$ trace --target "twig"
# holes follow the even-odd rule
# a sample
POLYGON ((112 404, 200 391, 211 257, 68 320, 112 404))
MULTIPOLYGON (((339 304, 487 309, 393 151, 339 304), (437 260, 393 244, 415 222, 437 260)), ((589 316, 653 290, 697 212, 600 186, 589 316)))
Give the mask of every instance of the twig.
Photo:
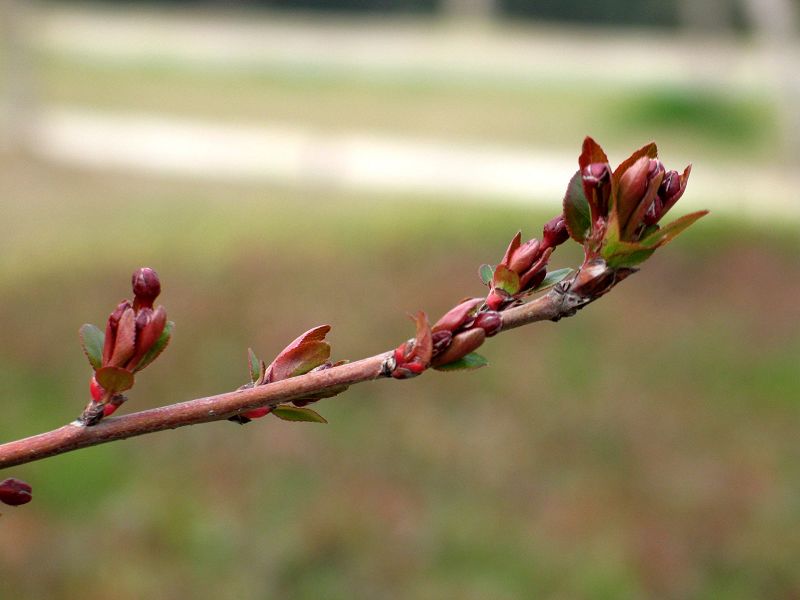
MULTIPOLYGON (((383 378, 383 364, 392 353, 387 352, 357 361, 256 387, 187 401, 117 417, 108 417, 92 427, 74 422, 51 431, 0 445, 0 469, 27 463, 87 447, 165 430, 226 419, 251 409, 266 406, 274 407, 280 404, 334 387, 383 378)), ((541 320, 555 320, 574 313, 574 307, 565 302, 564 288, 560 286, 526 304, 508 309, 502 313, 504 331, 541 320)))

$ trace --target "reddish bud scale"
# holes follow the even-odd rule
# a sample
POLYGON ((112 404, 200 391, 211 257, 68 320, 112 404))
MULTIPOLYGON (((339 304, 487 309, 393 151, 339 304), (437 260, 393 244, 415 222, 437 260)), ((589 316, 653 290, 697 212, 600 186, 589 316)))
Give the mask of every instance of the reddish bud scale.
POLYGON ((107 391, 99 384, 93 375, 90 382, 90 394, 93 401, 97 403, 102 402, 107 391))
POLYGON ((471 329, 455 336, 447 350, 433 360, 432 365, 436 367, 445 365, 456 361, 462 358, 482 345, 485 339, 486 335, 483 329, 471 329))
POLYGON ((499 289, 492 289, 486 299, 486 305, 493 311, 498 311, 500 310, 513 300, 513 299, 499 289))
POLYGON ((15 478, 8 478, 0 483, 0 501, 11 506, 18 506, 30 502, 32 498, 32 489, 30 485, 25 482, 15 478))

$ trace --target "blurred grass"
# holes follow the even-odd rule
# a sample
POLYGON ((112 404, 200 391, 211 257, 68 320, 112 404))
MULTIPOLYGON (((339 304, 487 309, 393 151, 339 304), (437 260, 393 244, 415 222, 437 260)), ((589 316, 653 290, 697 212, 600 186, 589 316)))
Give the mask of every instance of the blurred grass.
POLYGON ((780 141, 774 106, 769 96, 733 90, 641 86, 620 88, 600 85, 583 86, 544 81, 539 82, 416 71, 384 75, 364 70, 265 63, 257 66, 228 65, 224 66, 196 65, 169 59, 117 60, 66 52, 41 55, 41 86, 44 102, 109 110, 153 112, 184 117, 251 123, 289 123, 331 132, 368 131, 374 134, 411 135, 483 144, 532 145, 570 152, 588 132, 621 154, 654 139, 673 156, 702 156, 710 160, 773 161, 779 157, 780 141))
MULTIPOLYGON (((797 444, 800 340, 800 243, 790 225, 749 226, 711 216, 661 252, 609 297, 557 325, 543 323, 502 335, 484 347, 492 366, 472 374, 433 374, 411 381, 366 383, 319 405, 328 427, 263 420, 243 428, 226 422, 107 444, 12 470, 34 485, 35 501, 0 518, 0 597, 5 598, 510 598, 792 598, 800 594, 796 560, 800 553, 800 448, 797 444)), ((99 322, 128 290, 128 274, 143 263, 158 268, 164 282, 163 301, 177 325, 175 341, 162 358, 139 377, 127 411, 235 388, 247 378, 246 347, 268 358, 308 326, 329 322, 335 358, 357 358, 393 347, 412 331, 404 313, 423 308, 434 318, 465 294, 480 293, 476 265, 499 259, 510 236, 520 227, 530 236, 549 215, 501 204, 478 206, 393 195, 357 194, 313 188, 213 184, 60 168, 31 161, 0 162, 0 325, 5 343, 0 351, 0 385, 5 397, 0 439, 11 439, 60 425, 76 415, 85 399, 89 371, 76 341, 79 324, 99 322)), ((554 266, 575 264, 577 250, 560 250, 554 266)))

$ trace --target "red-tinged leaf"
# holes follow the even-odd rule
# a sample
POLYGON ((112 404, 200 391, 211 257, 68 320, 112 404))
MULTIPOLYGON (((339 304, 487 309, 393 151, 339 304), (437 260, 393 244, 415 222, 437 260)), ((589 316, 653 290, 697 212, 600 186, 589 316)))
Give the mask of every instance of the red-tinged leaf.
POLYGON ((570 237, 579 243, 583 243, 587 237, 589 233, 591 225, 591 218, 590 207, 585 195, 580 170, 573 175, 570 181, 563 201, 565 222, 570 237))
POLYGON ((82 348, 90 363, 94 371, 102 367, 102 357, 105 335, 97 326, 90 324, 83 324, 79 331, 82 348))
POLYGON ((483 284, 489 286, 492 280, 494 269, 491 265, 483 264, 479 269, 479 275, 483 284))
POLYGON ((285 405, 281 405, 273 409, 271 414, 285 421, 302 422, 306 422, 327 423, 327 420, 314 410, 308 408, 285 405))
POLYGON ((278 381, 304 374, 321 365, 329 359, 331 350, 330 346, 326 341, 310 340, 288 350, 283 350, 268 368, 268 382, 278 381))
POLYGON ((699 219, 709 213, 708 209, 685 215, 654 232, 639 242, 641 246, 654 249, 663 245, 669 242, 699 219))
POLYGON ((593 138, 587 136, 584 140, 582 148, 582 152, 579 158, 579 164, 581 171, 590 164, 595 163, 609 163, 608 158, 600 146, 593 138))
POLYGON ((443 330, 453 332, 467 322, 476 309, 484 302, 484 298, 471 298, 463 301, 442 316, 431 329, 432 332, 443 330))
POLYGON ((636 162, 643 157, 652 158, 657 158, 658 151, 655 142, 651 142, 637 150, 629 157, 622 162, 614 171, 612 175, 612 181, 616 187, 616 185, 623 173, 629 169, 636 162))
POLYGON ((497 288, 512 296, 516 294, 520 291, 520 278, 518 274, 512 271, 502 264, 499 264, 495 269, 493 276, 493 287, 497 288))
POLYGON ((432 343, 432 333, 426 313, 423 311, 419 311, 414 319, 416 326, 415 341, 413 353, 422 364, 428 365, 431 359, 433 346, 432 343))
POLYGON ((486 366, 489 364, 487 359, 478 353, 473 352, 453 362, 441 366, 433 367, 437 370, 442 371, 473 370, 486 366))
POLYGON ((136 335, 135 322, 135 311, 131 308, 126 308, 121 317, 117 329, 116 337, 113 350, 108 364, 111 366, 120 367, 126 363, 133 356, 135 349, 135 339, 136 335))
POLYGON ((97 370, 95 374, 95 378, 100 386, 108 392, 112 394, 122 392, 131 388, 134 383, 134 375, 130 371, 118 367, 108 366, 97 370))
POLYGON ((250 371, 251 382, 255 384, 261 375, 261 365, 262 363, 255 354, 251 348, 248 348, 248 359, 250 371))
POLYGON ((517 232, 517 233, 511 241, 508 246, 501 263, 506 266, 509 266, 511 259, 513 255, 517 250, 520 246, 521 242, 521 232, 517 232))
POLYGON ((135 371, 140 371, 153 362, 164 350, 168 345, 171 339, 172 333, 174 329, 175 323, 171 321, 167 321, 163 329, 159 338, 142 358, 136 366, 135 371))
POLYGON ((324 341, 326 335, 330 330, 330 325, 322 325, 314 328, 300 335, 281 351, 268 368, 266 378, 268 382, 278 381, 305 373, 327 361, 330 355, 330 345, 324 341))

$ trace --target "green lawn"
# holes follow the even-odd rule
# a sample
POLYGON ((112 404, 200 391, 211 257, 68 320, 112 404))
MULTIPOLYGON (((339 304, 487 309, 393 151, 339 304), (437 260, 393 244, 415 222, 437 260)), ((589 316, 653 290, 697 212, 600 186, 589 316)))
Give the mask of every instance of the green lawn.
MULTIPOLYGON (((800 554, 800 379, 796 374, 800 348, 800 243, 790 226, 770 229, 724 221, 712 214, 646 264, 644 270, 571 320, 530 326, 492 339, 483 349, 492 366, 472 374, 428 374, 412 381, 366 383, 318 406, 330 425, 294 424, 268 419, 242 427, 224 421, 88 449, 8 471, 34 484, 34 502, 0 517, 0 598, 442 598, 789 598, 800 594, 797 559, 800 554)), ((58 168, 36 162, 0 161, 0 329, 0 387, 4 394, 0 439, 11 439, 60 425, 76 416, 85 401, 89 369, 77 343, 77 327, 87 321, 99 323, 128 291, 129 272, 145 263, 158 269, 163 279, 163 302, 177 324, 174 344, 139 380, 123 412, 233 389, 247 378, 246 348, 269 358, 297 334, 315 324, 331 323, 334 357, 355 359, 393 347, 412 333, 405 313, 425 308, 434 319, 462 296, 481 292, 476 266, 498 260, 517 228, 532 236, 559 206, 546 213, 499 205, 476 206, 435 199, 249 185, 226 185, 58 168)), ((559 268, 579 261, 577 249, 564 249, 552 261, 559 268)), ((249 101, 271 89, 301 84, 263 81, 249 101)))

